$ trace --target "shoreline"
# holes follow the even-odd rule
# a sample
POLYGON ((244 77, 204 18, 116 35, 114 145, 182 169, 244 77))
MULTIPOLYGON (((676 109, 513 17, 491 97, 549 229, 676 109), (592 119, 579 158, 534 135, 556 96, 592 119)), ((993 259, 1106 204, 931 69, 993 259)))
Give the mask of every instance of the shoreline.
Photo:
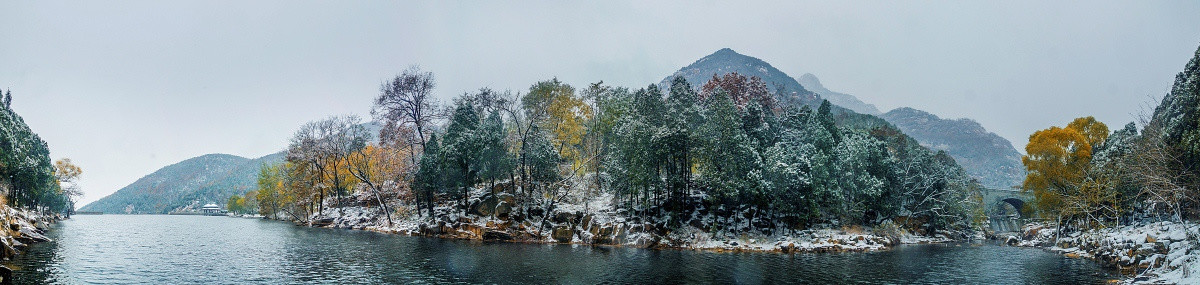
POLYGON ((45 216, 28 210, 18 209, 5 205, 0 207, 0 216, 3 220, 4 224, 3 230, 0 230, 0 256, 4 260, 11 260, 22 253, 29 246, 36 243, 49 242, 54 240, 44 236, 50 225, 64 218, 55 214, 45 216))
MULTIPOLYGON (((932 236, 915 235, 897 227, 885 229, 856 227, 807 229, 784 234, 757 234, 751 233, 727 234, 713 234, 687 224, 673 229, 651 223, 634 223, 617 220, 598 221, 612 217, 601 217, 597 214, 563 214, 539 226, 541 222, 504 220, 492 217, 446 215, 438 217, 411 217, 393 221, 392 227, 372 213, 378 209, 360 207, 330 208, 313 223, 291 222, 297 226, 359 230, 398 235, 463 240, 536 244, 552 244, 703 251, 725 253, 753 252, 772 253, 824 253, 867 252, 887 250, 900 245, 962 242, 986 239, 981 235, 972 235, 964 233, 939 232, 932 236)), ((246 215, 229 215, 232 217, 270 219, 266 217, 246 215)))
POLYGON ((1123 284, 1200 284, 1200 243, 1196 242, 1200 234, 1200 225, 1193 222, 1161 222, 1146 222, 1118 227, 1059 233, 1052 225, 1037 223, 1026 224, 1018 235, 1008 237, 1005 243, 1014 246, 1037 248, 1057 253, 1069 258, 1085 258, 1096 262, 1107 268, 1116 270, 1124 277, 1123 284))

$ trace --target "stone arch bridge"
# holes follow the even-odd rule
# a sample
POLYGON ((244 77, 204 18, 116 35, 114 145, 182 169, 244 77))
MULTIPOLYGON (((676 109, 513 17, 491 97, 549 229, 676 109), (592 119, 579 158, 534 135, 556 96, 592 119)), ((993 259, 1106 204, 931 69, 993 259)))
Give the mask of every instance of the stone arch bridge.
POLYGON ((986 214, 988 215, 992 230, 998 232, 1003 232, 1018 231, 1025 220, 1033 217, 1027 217, 1023 216, 1022 211, 1026 203, 1032 202, 1034 198, 1032 194, 1024 193, 1016 189, 997 189, 985 188, 981 190, 983 206, 986 214))

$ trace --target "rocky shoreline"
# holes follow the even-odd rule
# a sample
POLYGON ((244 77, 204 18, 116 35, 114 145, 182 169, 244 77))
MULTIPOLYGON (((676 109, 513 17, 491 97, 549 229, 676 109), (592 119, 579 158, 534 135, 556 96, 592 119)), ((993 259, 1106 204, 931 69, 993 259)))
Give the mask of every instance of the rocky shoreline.
POLYGON ((1123 282, 1133 284, 1200 284, 1200 234, 1200 224, 1192 223, 1156 222, 1079 232, 1060 233, 1051 225, 1035 223, 1024 226, 1019 236, 1008 236, 1006 243, 1014 246, 1037 247, 1057 252, 1072 258, 1088 258, 1132 276, 1123 282))
POLYGON ((925 235, 912 233, 890 222, 874 228, 852 227, 821 227, 817 229, 793 231, 772 231, 758 230, 748 221, 731 222, 697 211, 676 226, 667 226, 669 217, 627 215, 623 210, 613 210, 604 197, 576 204, 562 204, 547 213, 534 210, 523 216, 510 206, 515 204, 511 195, 478 193, 466 213, 450 204, 435 208, 433 217, 416 215, 395 219, 389 224, 379 207, 355 206, 326 208, 324 212, 313 215, 308 223, 297 223, 305 226, 365 230, 393 234, 466 240, 593 245, 661 249, 678 249, 723 252, 771 252, 788 253, 811 252, 859 252, 883 250, 902 244, 939 243, 966 240, 974 236, 963 233, 939 232, 925 235), (707 231, 718 224, 735 230, 723 231, 707 231))
POLYGON ((9 260, 18 255, 29 245, 35 243, 51 241, 52 240, 44 235, 49 226, 61 218, 57 215, 42 215, 32 211, 18 209, 4 205, 0 207, 0 217, 6 226, 0 231, 0 256, 5 260, 9 260))

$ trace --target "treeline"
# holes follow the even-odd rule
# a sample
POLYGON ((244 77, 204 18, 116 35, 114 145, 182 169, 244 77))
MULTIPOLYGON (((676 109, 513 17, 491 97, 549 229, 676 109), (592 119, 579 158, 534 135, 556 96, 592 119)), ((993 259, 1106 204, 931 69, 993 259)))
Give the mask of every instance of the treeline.
POLYGON ((1146 219, 1179 221, 1200 218, 1200 133, 1200 48, 1195 56, 1176 77, 1173 87, 1151 114, 1143 114, 1140 119, 1141 130, 1132 122, 1110 133, 1107 126, 1091 117, 1077 118, 1065 127, 1052 127, 1032 133, 1023 161, 1029 173, 1022 188, 1035 195, 1034 210, 1043 218, 1059 221, 1060 225, 1086 228, 1112 226, 1146 219))
POLYGON ((433 99, 434 74, 412 68, 384 84, 371 112, 382 126, 375 140, 356 116, 340 116, 306 124, 293 136, 285 163, 263 167, 255 197, 261 214, 306 222, 328 204, 365 203, 387 207, 385 213, 432 215, 450 208, 466 212, 472 195, 503 192, 516 197, 516 215, 546 214, 563 202, 579 202, 607 195, 626 215, 668 217, 689 213, 699 207, 779 219, 795 229, 820 224, 845 225, 874 224, 902 217, 914 224, 938 228, 964 227, 979 217, 977 186, 947 154, 928 150, 877 117, 856 114, 824 102, 815 109, 770 91, 763 80, 734 73, 715 77, 698 88, 678 77, 664 90, 655 84, 635 90, 596 83, 579 90, 556 79, 539 82, 523 93, 501 92, 485 89, 459 96, 446 108, 433 99))
POLYGON ((74 207, 73 198, 79 196, 80 192, 75 185, 75 181, 81 172, 79 168, 66 159, 51 163, 47 144, 25 124, 22 118, 11 109, 12 95, 10 90, 0 95, 0 191, 9 206, 38 210, 44 213, 61 213, 68 214, 74 207))

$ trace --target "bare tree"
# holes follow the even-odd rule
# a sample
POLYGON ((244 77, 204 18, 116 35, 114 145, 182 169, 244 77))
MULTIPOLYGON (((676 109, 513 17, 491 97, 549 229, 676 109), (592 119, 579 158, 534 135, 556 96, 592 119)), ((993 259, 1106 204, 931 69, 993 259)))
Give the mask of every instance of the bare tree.
POLYGON ((1146 127, 1142 137, 1135 146, 1134 155, 1130 156, 1131 161, 1129 169, 1142 187, 1141 194, 1153 204, 1161 204, 1167 207, 1174 220, 1179 221, 1183 216, 1182 206, 1186 203, 1193 203, 1198 201, 1191 189, 1198 189, 1197 177, 1184 169, 1185 162, 1178 148, 1165 142, 1158 133, 1158 129, 1152 125, 1146 127))
MULTIPOLYGON (((414 154, 409 156, 412 166, 419 166, 417 151, 424 151, 426 144, 426 132, 432 121, 438 117, 438 108, 431 91, 436 87, 433 72, 424 72, 413 65, 391 80, 381 85, 379 96, 375 98, 375 103, 371 112, 375 119, 383 123, 379 136, 380 146, 394 146, 402 143, 407 144, 410 152, 414 154)), ((432 201, 432 197, 426 197, 427 200, 432 201)), ((428 210, 432 213, 431 203, 428 210)), ((418 208, 421 203, 417 202, 418 208)), ((414 199, 418 199, 414 194, 414 199)))
POLYGON ((426 142, 425 134, 429 124, 436 118, 437 110, 435 100, 432 96, 432 90, 436 87, 433 73, 421 71, 418 67, 414 66, 407 69, 390 81, 382 84, 380 94, 375 100, 375 104, 371 112, 373 116, 384 124, 380 132, 380 139, 382 144, 398 143, 400 139, 407 139, 409 144, 418 145, 423 148, 426 142), (416 132, 401 132, 406 128, 411 128, 416 132), (407 138, 398 135, 407 133, 407 138))
POLYGON ((389 226, 392 225, 391 209, 388 205, 389 200, 400 196, 403 185, 402 181, 410 169, 403 156, 408 153, 403 150, 392 149, 388 147, 365 146, 357 148, 349 154, 347 162, 349 172, 366 186, 365 190, 370 192, 385 213, 389 226))
POLYGON ((323 212, 324 201, 329 190, 333 190, 339 202, 346 191, 343 184, 346 177, 342 177, 338 170, 342 168, 348 155, 366 143, 369 139, 369 135, 360 124, 361 120, 356 116, 334 116, 323 120, 311 122, 304 125, 294 134, 288 149, 286 159, 297 167, 309 180, 311 189, 315 191, 316 214, 323 212))

